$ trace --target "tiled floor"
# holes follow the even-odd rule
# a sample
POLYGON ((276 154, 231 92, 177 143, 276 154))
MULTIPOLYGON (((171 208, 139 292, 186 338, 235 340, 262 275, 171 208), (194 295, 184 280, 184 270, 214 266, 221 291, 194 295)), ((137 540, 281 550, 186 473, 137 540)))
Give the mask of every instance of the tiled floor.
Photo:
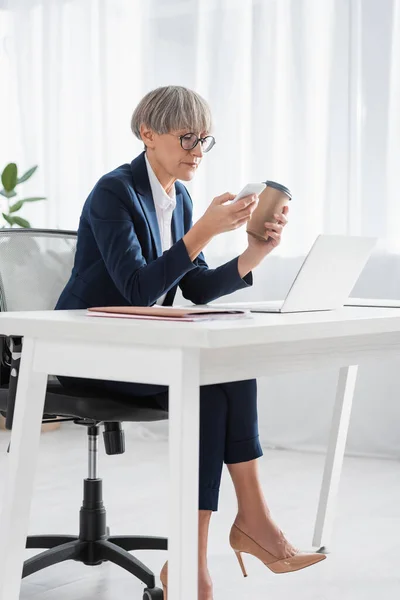
MULTIPOLYGON (((398 461, 347 458, 345 463, 333 542, 328 559, 319 565, 294 574, 275 576, 250 556, 247 561, 249 577, 244 580, 228 543, 229 528, 235 514, 235 497, 228 476, 224 475, 219 513, 212 520, 210 546, 210 565, 215 587, 215 600, 269 599, 274 600, 368 600, 397 598, 400 594, 400 465, 398 461)), ((112 533, 167 535, 166 497, 167 475, 167 446, 165 441, 138 439, 132 430, 127 430, 127 452, 122 456, 100 458, 100 473, 105 481, 105 499, 112 533)), ((59 431, 42 436, 40 461, 31 519, 31 533, 76 533, 81 499, 81 481, 86 475, 86 437, 84 429, 68 424, 59 431)), ((266 495, 276 519, 291 541, 303 549, 309 549, 323 465, 323 456, 280 451, 267 451, 260 466, 266 495)), ((47 569, 24 580, 20 599, 55 600, 141 600, 143 586, 117 567, 107 564, 93 568, 70 562, 47 569)), ((138 556, 158 573, 165 559, 165 553, 141 552, 138 556)), ((2 471, 8 434, 0 432, 0 473, 2 471)))

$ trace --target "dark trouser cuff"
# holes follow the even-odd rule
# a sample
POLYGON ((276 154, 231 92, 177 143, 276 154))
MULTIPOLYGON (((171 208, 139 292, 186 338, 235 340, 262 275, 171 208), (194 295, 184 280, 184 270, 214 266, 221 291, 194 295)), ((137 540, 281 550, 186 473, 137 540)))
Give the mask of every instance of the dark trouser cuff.
POLYGON ((225 456, 224 460, 226 464, 232 464, 251 461, 260 457, 264 454, 263 453, 259 440, 259 436, 254 437, 254 438, 244 441, 227 444, 225 452, 225 456))
POLYGON ((219 489, 215 488, 204 487, 200 487, 199 494, 199 510, 217 511, 218 509, 219 489))

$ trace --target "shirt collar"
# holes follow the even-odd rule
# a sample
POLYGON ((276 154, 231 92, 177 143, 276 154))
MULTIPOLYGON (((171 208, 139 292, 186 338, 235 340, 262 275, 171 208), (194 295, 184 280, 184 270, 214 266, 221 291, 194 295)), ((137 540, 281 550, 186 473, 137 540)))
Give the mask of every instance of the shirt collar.
POLYGON ((145 159, 149 180, 154 202, 157 206, 164 210, 170 208, 174 209, 176 205, 176 196, 175 185, 173 185, 171 189, 169 194, 165 191, 154 172, 148 159, 145 153, 145 159))

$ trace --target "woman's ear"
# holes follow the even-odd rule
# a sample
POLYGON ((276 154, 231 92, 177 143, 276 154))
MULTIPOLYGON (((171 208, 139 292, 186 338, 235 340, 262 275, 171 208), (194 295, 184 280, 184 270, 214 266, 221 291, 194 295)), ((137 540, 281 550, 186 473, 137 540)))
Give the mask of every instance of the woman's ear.
POLYGON ((140 132, 141 138, 147 149, 148 148, 154 148, 155 142, 155 137, 154 132, 143 124, 140 127, 140 132))

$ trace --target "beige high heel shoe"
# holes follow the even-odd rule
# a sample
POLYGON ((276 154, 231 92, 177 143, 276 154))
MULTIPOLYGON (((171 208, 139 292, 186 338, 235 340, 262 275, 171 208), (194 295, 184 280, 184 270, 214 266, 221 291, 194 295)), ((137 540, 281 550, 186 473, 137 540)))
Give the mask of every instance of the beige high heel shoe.
POLYGON ((160 578, 163 588, 164 600, 168 600, 168 560, 164 565, 162 569, 160 574, 160 578))
POLYGON ((164 600, 167 600, 168 596, 167 588, 168 574, 168 560, 164 565, 162 569, 160 574, 160 578, 163 588, 164 600))
POLYGON ((259 545, 258 543, 245 533, 234 523, 230 533, 230 544, 235 553, 244 576, 247 577, 247 573, 242 558, 242 553, 246 553, 254 556, 264 563, 269 569, 275 573, 286 573, 296 571, 308 567, 325 559, 327 555, 315 553, 299 553, 289 558, 279 559, 259 545))

